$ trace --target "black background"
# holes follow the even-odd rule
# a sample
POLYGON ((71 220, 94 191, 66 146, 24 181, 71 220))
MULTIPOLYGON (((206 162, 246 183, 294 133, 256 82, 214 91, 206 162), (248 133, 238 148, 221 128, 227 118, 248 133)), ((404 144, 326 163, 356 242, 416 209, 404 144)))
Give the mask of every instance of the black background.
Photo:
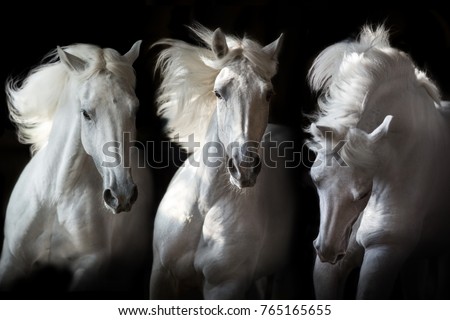
MULTIPOLYGON (((2 56, 0 80, 3 84, 7 77, 24 75, 33 67, 37 65, 46 53, 56 47, 76 43, 90 43, 113 48, 122 53, 127 52, 136 40, 143 40, 140 56, 134 65, 137 73, 137 94, 141 104, 137 119, 138 138, 143 141, 153 141, 157 144, 166 139, 162 131, 162 122, 155 116, 154 93, 159 81, 152 75, 157 49, 148 49, 151 44, 163 37, 172 37, 190 42, 194 41, 186 26, 196 21, 212 29, 219 27, 225 32, 241 36, 247 34, 261 43, 266 44, 276 39, 281 33, 285 33, 285 41, 279 57, 279 71, 273 80, 276 93, 271 106, 271 121, 289 126, 296 132, 298 141, 303 140, 302 127, 307 123, 303 114, 313 111, 315 97, 307 87, 306 74, 315 56, 325 47, 343 39, 356 36, 364 23, 385 23, 392 31, 391 44, 409 53, 416 62, 439 86, 444 98, 450 98, 450 11, 446 10, 436 1, 419 2, 416 6, 395 6, 391 3, 376 2, 355 4, 344 1, 302 1, 295 7, 276 1, 146 1, 61 1, 53 3, 15 1, 10 4, 3 2, 1 10, 2 56)), ((318 216, 315 192, 308 184, 306 166, 298 169, 298 195, 303 202, 299 218, 293 261, 296 271, 293 278, 297 288, 289 291, 288 298, 299 299, 313 299, 311 280, 312 257, 311 242, 315 237, 318 216)), ((0 190, 1 228, 8 198, 18 176, 29 159, 29 148, 17 142, 14 128, 8 119, 5 97, 2 89, 0 100, 0 190)), ((156 204, 162 196, 179 162, 168 168, 154 170, 156 204)), ((146 298, 147 291, 140 288, 138 292, 125 297, 136 298, 146 298)), ((23 294, 8 297, 30 297, 23 294)), ((92 297, 108 297, 102 295, 92 297)))

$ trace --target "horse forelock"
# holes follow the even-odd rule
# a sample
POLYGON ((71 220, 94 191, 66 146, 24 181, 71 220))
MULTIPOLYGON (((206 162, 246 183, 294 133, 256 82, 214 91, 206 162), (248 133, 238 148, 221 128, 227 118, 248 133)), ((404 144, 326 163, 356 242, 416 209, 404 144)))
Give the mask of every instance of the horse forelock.
POLYGON ((77 75, 82 80, 97 76, 99 73, 108 73, 123 80, 134 88, 136 83, 135 71, 131 64, 119 53, 115 50, 110 48, 101 48, 93 45, 83 44, 77 44, 66 47, 67 51, 77 56, 82 58, 87 62, 87 66, 85 70, 77 75))
POLYGON ((257 75, 268 81, 277 73, 277 63, 263 49, 259 43, 247 37, 240 38, 230 35, 225 35, 229 51, 224 57, 217 58, 211 49, 213 36, 213 31, 201 26, 197 25, 190 28, 201 41, 202 45, 193 45, 180 40, 168 39, 162 39, 153 45, 169 45, 159 53, 155 70, 159 70, 162 78, 157 94, 158 114, 167 120, 166 131, 170 139, 176 139, 184 147, 182 140, 193 134, 194 139, 202 144, 212 115, 216 105, 216 98, 213 92, 215 79, 222 69, 237 59, 246 59, 257 75))
MULTIPOLYGON (((397 90, 405 92, 411 88, 411 83, 423 87, 431 98, 439 105, 440 97, 439 91, 433 82, 428 78, 424 72, 419 70, 408 54, 390 46, 388 31, 382 26, 375 28, 365 25, 356 41, 343 41, 327 48, 320 53, 313 63, 308 75, 311 87, 319 92, 317 111, 309 117, 316 126, 328 127, 338 137, 327 141, 321 132, 317 130, 312 130, 311 124, 304 130, 311 134, 310 145, 322 146, 326 143, 336 144, 331 140, 346 136, 345 143, 341 149, 340 153, 344 161, 349 163, 367 168, 372 166, 377 162, 370 146, 355 138, 349 139, 349 129, 356 128, 374 93, 383 85, 395 81, 397 90), (405 90, 400 90, 403 85, 405 90)), ((398 108, 406 107, 402 105, 398 108)))
MULTIPOLYGON (((343 135, 351 128, 357 125, 373 92, 377 90, 380 85, 392 81, 400 81, 406 85, 410 81, 417 83, 425 88, 434 101, 439 102, 439 92, 433 83, 423 72, 419 71, 409 55, 389 45, 388 32, 382 25, 376 28, 365 26, 356 41, 345 41, 332 45, 321 52, 315 60, 309 72, 309 80, 313 89, 320 91, 316 112, 308 117, 317 125, 333 128, 337 132, 343 135)), ((305 130, 313 135, 314 133, 309 125, 305 130)), ((321 136, 314 136, 317 141, 321 136)))

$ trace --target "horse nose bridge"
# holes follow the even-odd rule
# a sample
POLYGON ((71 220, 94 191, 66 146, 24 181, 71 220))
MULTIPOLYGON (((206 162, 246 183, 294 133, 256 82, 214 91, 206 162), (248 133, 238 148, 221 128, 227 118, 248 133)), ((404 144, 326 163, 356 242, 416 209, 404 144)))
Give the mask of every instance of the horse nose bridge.
POLYGON ((122 165, 111 168, 107 168, 105 173, 104 184, 104 188, 110 188, 114 190, 118 190, 122 188, 131 188, 134 183, 132 175, 132 171, 130 167, 122 165))
POLYGON ((235 161, 235 162, 239 163, 244 162, 248 162, 250 163, 256 161, 254 159, 259 160, 260 147, 260 143, 255 140, 248 140, 241 139, 232 147, 231 155, 235 161))
POLYGON ((133 193, 135 188, 137 188, 137 187, 130 175, 127 179, 116 181, 115 185, 113 185, 109 188, 111 188, 115 190, 116 194, 121 197, 127 198, 133 193))
POLYGON ((233 166, 236 168, 234 168, 240 175, 253 174, 258 174, 261 168, 261 158, 259 154, 259 144, 251 142, 246 142, 238 148, 234 148, 232 152, 232 156, 228 164, 229 168, 233 166))

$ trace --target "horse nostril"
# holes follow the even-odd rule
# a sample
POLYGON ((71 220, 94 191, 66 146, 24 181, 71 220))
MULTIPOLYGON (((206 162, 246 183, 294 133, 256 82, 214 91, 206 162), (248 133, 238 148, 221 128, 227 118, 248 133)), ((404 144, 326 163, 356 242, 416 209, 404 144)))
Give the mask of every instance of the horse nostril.
POLYGON ((338 254, 336 258, 335 263, 339 261, 344 258, 345 254, 346 253, 342 253, 338 254))
POLYGON ((229 171, 231 174, 235 174, 237 171, 236 166, 235 168, 234 162, 232 158, 229 158, 228 160, 227 167, 229 171))
POLYGON ((316 238, 313 242, 313 248, 316 250, 314 251, 318 251, 319 248, 317 239, 316 238))
POLYGON ((134 204, 138 197, 138 189, 136 185, 135 184, 132 190, 132 194, 130 200, 130 205, 134 204))
POLYGON ((118 207, 118 200, 116 197, 113 193, 111 189, 106 189, 103 194, 103 198, 106 204, 112 208, 115 209, 118 207))

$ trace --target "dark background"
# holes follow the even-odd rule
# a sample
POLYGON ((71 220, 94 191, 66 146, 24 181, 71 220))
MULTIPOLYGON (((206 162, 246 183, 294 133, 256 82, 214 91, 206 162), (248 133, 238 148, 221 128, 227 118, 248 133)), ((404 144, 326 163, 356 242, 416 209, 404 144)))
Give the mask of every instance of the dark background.
MULTIPOLYGON (((158 85, 158 79, 153 77, 153 68, 158 48, 148 49, 151 44, 165 36, 195 42, 186 27, 195 21, 213 29, 221 27, 224 32, 242 36, 246 34, 264 44, 272 43, 283 31, 285 40, 279 59, 279 71, 273 80, 276 93, 271 108, 271 121, 286 125, 293 129, 299 142, 304 138, 302 129, 307 122, 303 114, 313 111, 315 97, 307 87, 306 74, 315 56, 325 47, 343 39, 356 36, 364 23, 385 23, 392 31, 391 44, 409 53, 420 68, 424 69, 441 89, 444 98, 450 98, 450 11, 444 9, 438 1, 421 2, 416 6, 394 7, 392 3, 375 2, 354 4, 343 1, 303 1, 296 7, 286 5, 279 1, 148 1, 61 1, 53 3, 16 1, 10 4, 3 2, 1 6, 2 56, 0 80, 3 85, 6 77, 25 75, 30 69, 38 64, 43 56, 58 45, 62 46, 80 42, 96 44, 102 47, 111 47, 122 53, 127 52, 136 40, 143 39, 140 56, 134 65, 137 73, 137 94, 141 104, 137 120, 138 138, 143 141, 152 141, 157 145, 166 139, 162 131, 162 122, 155 116, 154 93, 158 85)), ((312 299, 313 295, 311 278, 312 256, 311 240, 316 236, 318 213, 315 192, 308 183, 307 165, 298 169, 298 194, 302 201, 293 253, 293 283, 297 286, 285 296, 295 299, 312 299)), ((18 144, 13 125, 9 122, 3 89, 0 98, 0 229, 9 195, 19 174, 30 158, 28 146, 18 144)), ((154 170, 156 205, 161 198, 180 161, 168 168, 154 170)), ((138 291, 132 298, 145 298, 146 292, 138 291)), ((161 157, 160 150, 155 157, 161 157)))

